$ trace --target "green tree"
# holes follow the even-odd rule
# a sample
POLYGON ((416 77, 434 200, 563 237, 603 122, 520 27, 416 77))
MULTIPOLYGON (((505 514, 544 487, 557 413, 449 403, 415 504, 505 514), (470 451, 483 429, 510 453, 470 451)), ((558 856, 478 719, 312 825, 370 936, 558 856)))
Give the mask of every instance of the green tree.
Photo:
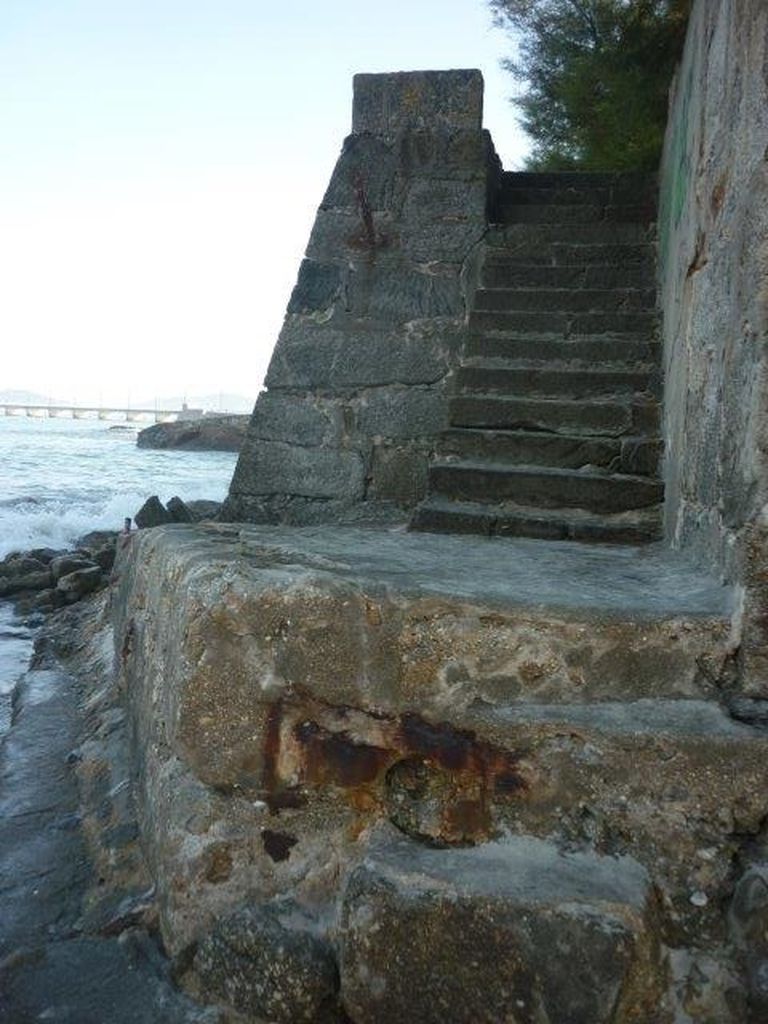
POLYGON ((522 94, 514 100, 522 113, 521 122, 534 144, 529 169, 566 170, 656 169, 659 161, 666 122, 668 88, 682 48, 691 0, 488 0, 497 24, 510 30, 517 45, 517 58, 505 61, 505 66, 523 85, 522 94))

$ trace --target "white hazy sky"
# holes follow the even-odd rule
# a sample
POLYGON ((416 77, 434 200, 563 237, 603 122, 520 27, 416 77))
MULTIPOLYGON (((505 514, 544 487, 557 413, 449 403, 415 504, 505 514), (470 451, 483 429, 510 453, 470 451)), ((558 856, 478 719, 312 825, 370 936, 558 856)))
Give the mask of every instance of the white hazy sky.
POLYGON ((507 98, 514 87, 498 63, 511 47, 504 33, 494 28, 484 0, 331 0, 281 3, 273 0, 0 0, 0 388, 28 389, 70 400, 124 404, 155 396, 231 391, 255 397, 266 368, 314 215, 350 123, 353 73, 431 68, 479 67, 485 78, 485 120, 507 169, 519 166, 527 147, 507 98))

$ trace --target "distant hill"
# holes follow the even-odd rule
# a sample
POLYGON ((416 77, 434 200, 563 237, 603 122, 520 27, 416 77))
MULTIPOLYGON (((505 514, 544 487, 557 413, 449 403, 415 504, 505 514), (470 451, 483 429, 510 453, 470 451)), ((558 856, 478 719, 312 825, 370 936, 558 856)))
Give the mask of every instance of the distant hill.
POLYGON ((251 397, 229 393, 214 393, 205 395, 167 396, 159 396, 131 403, 136 407, 151 408, 181 408, 185 402, 189 408, 200 408, 210 412, 218 412, 242 414, 251 414, 255 401, 255 396, 251 397))
POLYGON ((25 405, 62 405, 67 404, 64 400, 34 392, 22 390, 7 389, 5 390, 0 390, 0 402, 14 402, 25 405))
MULTIPOLYGON (((256 398, 229 393, 216 393, 204 395, 158 397, 130 401, 131 408, 180 408, 185 402, 191 408, 201 408, 207 411, 240 414, 251 414, 256 398)), ((17 389, 0 390, 0 403, 16 403, 25 405, 70 406, 72 400, 57 398, 35 392, 17 389)), ((75 404, 96 405, 101 404, 82 400, 75 398, 75 404)), ((120 403, 104 402, 105 406, 120 405, 120 403)))

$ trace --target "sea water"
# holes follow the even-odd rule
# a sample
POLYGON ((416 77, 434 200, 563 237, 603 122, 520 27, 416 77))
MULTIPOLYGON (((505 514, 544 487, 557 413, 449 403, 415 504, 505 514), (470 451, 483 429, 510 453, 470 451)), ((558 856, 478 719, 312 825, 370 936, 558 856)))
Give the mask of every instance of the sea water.
POLYGON ((0 415, 0 559, 12 551, 37 547, 66 548, 78 537, 93 529, 122 529, 124 518, 135 514, 149 495, 157 494, 163 503, 176 494, 186 500, 203 498, 223 501, 237 460, 234 453, 138 449, 135 429, 94 419, 34 418, 0 415))
MULTIPOLYGON (((60 549, 71 547, 78 537, 94 529, 121 530, 125 518, 135 514, 149 495, 157 494, 163 503, 176 494, 186 500, 203 498, 221 501, 225 497, 237 456, 233 453, 138 449, 136 442, 136 429, 108 421, 0 416, 0 559, 11 552, 41 547, 60 549)), ((32 631, 14 616, 11 604, 0 600, 0 737, 8 726, 12 690, 26 668, 32 645, 32 631)))

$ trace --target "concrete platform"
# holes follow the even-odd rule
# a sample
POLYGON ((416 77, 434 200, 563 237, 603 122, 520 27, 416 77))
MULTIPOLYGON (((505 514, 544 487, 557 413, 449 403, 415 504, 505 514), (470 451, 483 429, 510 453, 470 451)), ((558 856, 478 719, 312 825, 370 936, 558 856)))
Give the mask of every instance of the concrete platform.
MULTIPOLYGON (((723 920, 741 844, 762 829, 768 783, 768 732, 733 720, 722 696, 733 654, 731 620, 734 595, 657 545, 608 549, 570 543, 415 534, 389 526, 286 527, 212 523, 141 530, 121 552, 112 602, 121 689, 127 696, 139 763, 138 817, 156 880, 162 938, 174 956, 210 932, 252 891, 259 902, 290 898, 336 921, 349 875, 366 855, 365 835, 386 822, 420 848, 456 852, 500 841, 545 843, 594 856, 631 858, 647 873, 661 906, 661 922, 635 923, 626 935, 643 945, 647 933, 679 949, 722 942, 723 920)), ((564 1011, 552 1020, 602 1020, 592 1003, 580 1017, 564 1011)), ((351 1002, 363 990, 344 982, 351 1002)))
POLYGON ((238 537, 243 554, 268 545, 298 557, 324 558, 324 566, 345 579, 366 578, 366 582, 395 588, 411 596, 448 596, 460 600, 586 614, 591 618, 652 619, 675 617, 728 617, 733 609, 733 593, 660 544, 606 549, 584 544, 512 538, 481 538, 407 533, 403 528, 226 526, 206 526, 209 535, 238 537))

